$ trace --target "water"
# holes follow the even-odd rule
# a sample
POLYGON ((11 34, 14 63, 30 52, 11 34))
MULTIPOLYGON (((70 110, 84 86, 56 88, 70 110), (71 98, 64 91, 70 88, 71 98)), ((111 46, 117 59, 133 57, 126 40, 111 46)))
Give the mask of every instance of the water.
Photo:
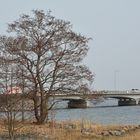
MULTIPOLYGON (((37 136, 39 135, 33 134, 28 134, 26 135, 22 135, 16 136, 15 135, 14 140, 50 140, 47 138, 37 136)), ((7 137, 9 136, 0 136, 0 140, 9 140, 11 139, 7 137)))
MULTIPOLYGON (((55 109, 48 114, 50 114, 50 118, 52 118, 59 121, 64 120, 88 120, 96 123, 103 124, 140 124, 140 105, 134 106, 118 106, 118 101, 114 99, 108 99, 103 102, 96 105, 90 104, 92 105, 88 108, 82 109, 68 109, 67 107, 67 103, 65 102, 60 102, 60 104, 57 104, 56 107, 58 109, 55 109)), ((33 119, 34 115, 33 116, 34 112, 27 112, 29 111, 25 112, 25 118, 33 119)), ((19 119, 21 119, 21 113, 19 113, 19 119)), ((3 116, 3 113, 0 113, 0 116, 3 116)))
POLYGON ((106 101, 95 106, 92 105, 90 108, 82 109, 60 109, 55 111, 55 116, 56 120, 88 120, 101 124, 140 124, 140 106, 118 106, 117 104, 117 100, 113 100, 115 99, 111 100, 106 100, 106 101))

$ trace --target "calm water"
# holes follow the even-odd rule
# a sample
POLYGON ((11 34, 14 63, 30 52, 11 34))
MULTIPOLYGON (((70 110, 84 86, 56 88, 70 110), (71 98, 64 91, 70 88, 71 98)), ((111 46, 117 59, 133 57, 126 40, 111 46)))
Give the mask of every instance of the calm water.
POLYGON ((117 106, 117 100, 106 100, 106 101, 95 106, 96 105, 91 105, 91 107, 90 108, 82 109, 60 109, 55 111, 55 116, 56 120, 89 120, 102 124, 140 124, 140 106, 120 106, 122 107, 117 106))
MULTIPOLYGON (((50 114, 50 118, 52 118, 56 120, 87 120, 102 124, 140 124, 140 105, 134 106, 118 106, 117 104, 117 100, 111 99, 109 100, 105 100, 105 101, 95 105, 92 104, 91 103, 89 108, 81 109, 68 109, 67 107, 67 103, 65 102, 58 104, 57 104, 56 108, 58 109, 55 109, 48 114, 50 114)), ((25 119, 32 119, 34 115, 34 112, 25 112, 25 119)), ((20 120, 21 118, 21 114, 20 112, 18 116, 20 120)), ((0 117, 3 116, 4 116, 3 113, 0 113, 0 117)))
MULTIPOLYGON (((36 135, 27 135, 23 136, 18 136, 13 139, 15 140, 49 140, 46 138, 40 137, 36 135)), ((4 136, 0 136, 0 140, 9 140, 11 139, 5 136, 4 138, 4 136)))

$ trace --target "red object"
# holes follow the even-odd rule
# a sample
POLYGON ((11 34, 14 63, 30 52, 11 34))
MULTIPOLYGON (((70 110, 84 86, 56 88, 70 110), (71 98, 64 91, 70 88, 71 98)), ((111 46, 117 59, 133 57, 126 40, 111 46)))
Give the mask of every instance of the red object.
POLYGON ((14 94, 21 93, 21 88, 16 86, 12 87, 8 87, 7 91, 4 93, 9 94, 14 94))

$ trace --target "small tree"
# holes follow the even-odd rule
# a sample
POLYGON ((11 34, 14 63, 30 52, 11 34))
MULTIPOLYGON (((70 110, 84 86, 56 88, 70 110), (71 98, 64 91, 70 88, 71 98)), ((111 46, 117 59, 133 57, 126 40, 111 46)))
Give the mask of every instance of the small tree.
POLYGON ((86 66, 81 63, 83 59, 86 55, 88 51, 88 46, 87 44, 90 39, 83 36, 72 31, 72 27, 70 23, 63 20, 57 19, 50 14, 50 12, 45 13, 41 10, 35 10, 32 17, 28 15, 23 15, 17 20, 11 24, 9 24, 9 32, 13 32, 15 36, 9 37, 1 37, 0 43, 2 48, 9 53, 13 55, 15 59, 20 70, 25 72, 23 76, 30 88, 29 92, 32 92, 33 96, 35 116, 38 124, 42 124, 46 120, 48 116, 48 110, 51 108, 53 103, 49 106, 48 101, 49 103, 49 97, 54 95, 54 93, 69 93, 70 91, 74 91, 78 92, 80 86, 84 85, 88 86, 93 80, 93 75, 86 66))
POLYGON ((16 123, 18 115, 19 115, 19 102, 21 101, 21 97, 22 96, 18 95, 18 87, 14 87, 17 86, 17 69, 16 69, 14 61, 12 61, 12 57, 6 53, 0 55, 3 56, 3 59, 1 59, 0 68, 0 87, 2 90, 2 94, 0 96, 0 109, 4 112, 1 118, 4 122, 4 127, 8 130, 9 138, 12 140, 14 140, 15 131, 17 127, 16 123), (11 57, 11 61, 5 61, 7 57, 11 57), (16 89, 13 89, 14 88, 16 89))
MULTIPOLYGON (((24 84, 24 81, 19 81, 23 79, 19 79, 18 68, 15 66, 17 66, 14 60, 11 56, 5 53, 0 55, 3 56, 0 62, 0 87, 1 91, 0 96, 0 109, 2 112, 0 116, 0 119, 4 125, 2 126, 8 131, 8 135, 11 140, 14 140, 15 138, 16 131, 24 125, 21 125, 20 121, 24 122, 24 112, 26 108, 30 109, 31 106, 29 106, 29 101, 28 97, 24 95, 24 89, 26 84, 24 84), (9 59, 11 61, 6 61, 9 59), (27 106, 28 103, 28 108, 27 106), (27 104, 26 102, 27 100, 27 104), (23 107, 24 105, 24 109, 23 107), (22 117, 21 115, 22 113, 22 117)), ((27 120, 27 117, 26 118, 27 120)))

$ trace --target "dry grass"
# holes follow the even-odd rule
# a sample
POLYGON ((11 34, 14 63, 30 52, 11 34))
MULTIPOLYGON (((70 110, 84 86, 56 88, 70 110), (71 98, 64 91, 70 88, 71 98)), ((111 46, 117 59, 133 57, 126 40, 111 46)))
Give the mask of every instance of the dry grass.
POLYGON ((123 136, 109 137, 107 137, 101 140, 140 140, 140 130, 138 131, 132 132, 127 134, 123 136))
MULTIPOLYGON (((19 125, 23 125, 17 132, 20 134, 33 133, 38 134, 42 136, 50 136, 56 138, 56 140, 78 140, 76 139, 83 140, 140 140, 140 129, 138 129, 135 131, 128 132, 128 133, 122 136, 103 136, 99 135, 102 131, 116 129, 120 129, 124 126, 116 125, 101 125, 93 123, 94 122, 87 121, 81 120, 83 121, 76 121, 58 122, 51 122, 47 124, 40 125, 36 125, 32 123, 27 122, 19 125), (93 133, 88 134, 86 135, 81 133, 81 129, 83 129, 84 128, 93 130, 93 133), (72 129, 68 126, 73 126, 76 128, 72 128, 72 129)), ((0 122, 0 134, 6 133, 6 130, 4 130, 3 123, 0 122)))

